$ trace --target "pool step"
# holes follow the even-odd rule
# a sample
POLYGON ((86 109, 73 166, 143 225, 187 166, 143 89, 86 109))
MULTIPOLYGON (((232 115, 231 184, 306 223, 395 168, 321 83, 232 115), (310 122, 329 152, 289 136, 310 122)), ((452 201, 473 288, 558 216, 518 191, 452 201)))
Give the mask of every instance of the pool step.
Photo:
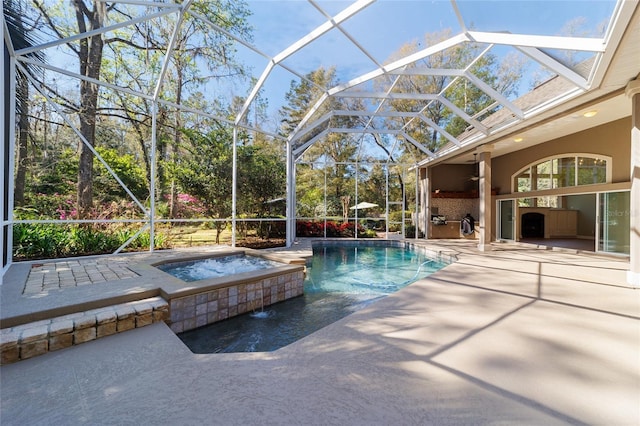
POLYGON ((121 332, 168 320, 169 316, 169 305, 161 296, 66 315, 31 323, 23 324, 0 330, 0 364, 4 365, 72 346, 121 332))

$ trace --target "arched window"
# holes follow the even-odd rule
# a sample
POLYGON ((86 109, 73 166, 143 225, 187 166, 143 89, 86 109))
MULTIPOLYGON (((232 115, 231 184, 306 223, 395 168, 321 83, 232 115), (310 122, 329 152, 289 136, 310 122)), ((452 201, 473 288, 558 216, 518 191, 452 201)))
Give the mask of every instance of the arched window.
POLYGON ((512 177, 512 192, 527 192, 547 190, 566 187, 607 183, 611 182, 611 157, 583 153, 549 157, 530 164, 517 172, 512 177))

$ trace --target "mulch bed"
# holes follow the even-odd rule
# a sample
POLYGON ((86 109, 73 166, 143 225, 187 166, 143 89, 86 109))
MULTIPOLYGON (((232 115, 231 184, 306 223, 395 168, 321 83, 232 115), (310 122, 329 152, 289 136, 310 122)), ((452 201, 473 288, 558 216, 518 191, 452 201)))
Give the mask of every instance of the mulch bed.
POLYGON ((249 237, 242 240, 236 241, 236 247, 243 247, 255 249, 262 249, 280 247, 286 247, 286 239, 276 239, 264 240, 258 237, 249 237))

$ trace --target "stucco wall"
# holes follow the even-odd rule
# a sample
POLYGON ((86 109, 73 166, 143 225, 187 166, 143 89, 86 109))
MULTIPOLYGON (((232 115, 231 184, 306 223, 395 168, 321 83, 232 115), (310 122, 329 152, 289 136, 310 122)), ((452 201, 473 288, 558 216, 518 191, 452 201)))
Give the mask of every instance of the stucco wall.
POLYGON ((492 187, 499 187, 499 194, 507 194, 511 192, 511 176, 517 171, 536 160, 565 153, 588 153, 609 156, 613 158, 612 183, 623 182, 628 182, 630 175, 630 143, 631 121, 629 117, 614 122, 563 137, 516 152, 498 157, 492 158, 492 187))
POLYGON ((434 191, 438 190, 443 191, 468 191, 479 188, 477 182, 471 181, 470 179, 476 172, 474 164, 452 164, 448 165, 443 165, 434 166, 431 175, 431 190, 434 191))

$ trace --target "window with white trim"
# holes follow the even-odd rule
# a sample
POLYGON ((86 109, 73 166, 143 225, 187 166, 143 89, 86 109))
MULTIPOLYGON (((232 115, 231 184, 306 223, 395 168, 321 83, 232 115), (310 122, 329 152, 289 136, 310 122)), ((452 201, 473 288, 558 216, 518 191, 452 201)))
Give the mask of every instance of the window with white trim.
POLYGON ((529 192, 576 186, 609 183, 611 174, 611 157, 597 156, 586 154, 574 154, 569 156, 565 155, 543 159, 529 165, 514 174, 513 183, 513 192, 529 192))

